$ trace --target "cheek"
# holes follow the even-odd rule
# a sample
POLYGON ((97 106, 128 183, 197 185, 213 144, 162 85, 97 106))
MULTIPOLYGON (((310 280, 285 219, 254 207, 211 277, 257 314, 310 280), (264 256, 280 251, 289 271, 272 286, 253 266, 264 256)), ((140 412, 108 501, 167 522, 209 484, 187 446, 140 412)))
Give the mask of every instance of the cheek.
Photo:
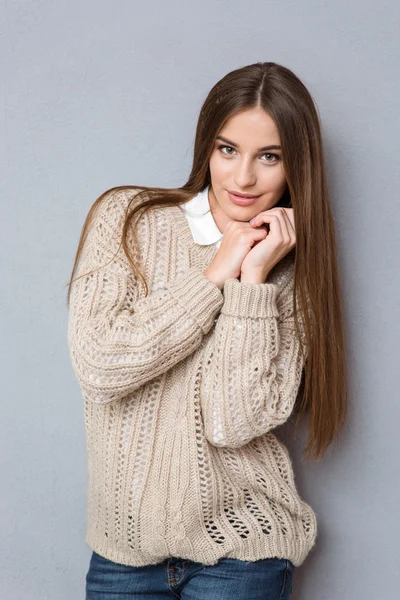
POLYGON ((286 186, 286 181, 285 174, 283 168, 278 168, 274 169, 270 169, 270 172, 266 175, 268 178, 268 182, 272 189, 279 191, 286 186))
POLYGON ((230 165, 229 161, 223 159, 216 154, 211 156, 209 163, 210 170, 214 176, 222 176, 230 172, 230 165))
POLYGON ((217 166, 217 162, 216 159, 215 154, 212 154, 209 161, 209 167, 212 172, 216 172, 218 170, 217 166))

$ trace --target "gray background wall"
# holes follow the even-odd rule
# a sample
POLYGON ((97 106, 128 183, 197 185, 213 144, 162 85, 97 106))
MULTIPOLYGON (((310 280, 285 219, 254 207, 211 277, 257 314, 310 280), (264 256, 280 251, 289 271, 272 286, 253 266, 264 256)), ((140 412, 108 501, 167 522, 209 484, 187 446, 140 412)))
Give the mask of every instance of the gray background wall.
POLYGON ((87 471, 82 398, 70 365, 66 336, 67 329, 66 288, 81 227, 92 202, 108 187, 126 183, 174 187, 184 183, 191 164, 194 130, 199 108, 212 85, 230 70, 256 61, 273 60, 293 69, 313 93, 321 115, 345 301, 350 380, 350 412, 338 446, 331 448, 319 464, 301 459, 306 431, 294 432, 289 423, 281 430, 292 454, 298 487, 319 517, 319 534, 316 547, 295 574, 293 600, 398 600, 400 522, 398 515, 399 481, 399 240, 399 4, 395 1, 253 1, 153 2, 101 1, 0 1, 2 74, 1 78, 2 230, 1 356, 2 384, 0 453, 1 469, 0 520, 0 598, 9 600, 84 599, 84 582, 91 551, 85 544, 87 471))

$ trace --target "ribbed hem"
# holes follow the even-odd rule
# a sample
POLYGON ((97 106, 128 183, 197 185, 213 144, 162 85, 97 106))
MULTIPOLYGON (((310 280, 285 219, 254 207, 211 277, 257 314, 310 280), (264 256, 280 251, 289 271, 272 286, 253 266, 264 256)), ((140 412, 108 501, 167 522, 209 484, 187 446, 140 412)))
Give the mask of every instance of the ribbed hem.
POLYGON ((204 333, 208 332, 212 326, 215 318, 223 303, 223 294, 219 287, 206 277, 202 269, 198 267, 191 267, 186 271, 184 275, 167 286, 171 294, 177 301, 196 321, 202 329, 204 333))
POLYGON ((241 283, 238 279, 230 278, 225 281, 223 290, 224 298, 224 302, 221 308, 221 313, 226 315, 248 317, 278 317, 279 313, 276 303, 278 288, 277 284, 269 283, 241 283))
MULTIPOLYGON (((176 543, 173 554, 195 562, 199 562, 205 565, 215 565, 220 559, 225 557, 250 562, 271 558, 280 558, 290 560, 296 568, 301 566, 310 552, 316 546, 317 526, 315 514, 313 514, 312 532, 306 536, 303 529, 296 527, 296 537, 281 534, 277 534, 273 538, 265 537, 260 541, 256 533, 233 548, 231 543, 225 544, 231 549, 219 548, 209 539, 205 539, 200 531, 198 535, 199 544, 194 543, 181 548, 176 543)), ((87 533, 85 542, 93 551, 107 559, 120 564, 137 567, 158 564, 171 556, 165 552, 165 545, 161 546, 157 555, 143 550, 129 549, 125 546, 119 548, 114 539, 110 542, 104 542, 103 538, 94 531, 93 534, 87 533)), ((147 545, 148 540, 146 538, 142 544, 147 545)))

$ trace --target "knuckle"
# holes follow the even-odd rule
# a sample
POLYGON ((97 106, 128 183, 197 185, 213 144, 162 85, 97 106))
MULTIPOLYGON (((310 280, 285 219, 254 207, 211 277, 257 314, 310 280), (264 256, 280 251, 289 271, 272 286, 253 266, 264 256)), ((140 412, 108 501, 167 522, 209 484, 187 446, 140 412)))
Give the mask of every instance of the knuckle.
POLYGON ((273 216, 277 216, 276 212, 277 213, 281 215, 283 215, 285 213, 285 209, 282 207, 276 206, 278 207, 274 207, 273 210, 275 212, 271 213, 273 216))

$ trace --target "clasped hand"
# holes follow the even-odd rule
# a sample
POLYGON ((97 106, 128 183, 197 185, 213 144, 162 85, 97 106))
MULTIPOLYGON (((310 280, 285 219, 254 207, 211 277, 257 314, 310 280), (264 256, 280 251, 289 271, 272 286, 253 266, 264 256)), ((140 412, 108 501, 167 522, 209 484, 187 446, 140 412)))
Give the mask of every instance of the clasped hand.
POLYGON ((254 228, 258 228, 264 224, 268 224, 269 228, 265 239, 256 242, 252 249, 250 250, 242 262, 240 280, 242 282, 264 282, 272 268, 295 246, 296 241, 293 208, 276 207, 261 212, 249 221, 249 225, 254 228))

